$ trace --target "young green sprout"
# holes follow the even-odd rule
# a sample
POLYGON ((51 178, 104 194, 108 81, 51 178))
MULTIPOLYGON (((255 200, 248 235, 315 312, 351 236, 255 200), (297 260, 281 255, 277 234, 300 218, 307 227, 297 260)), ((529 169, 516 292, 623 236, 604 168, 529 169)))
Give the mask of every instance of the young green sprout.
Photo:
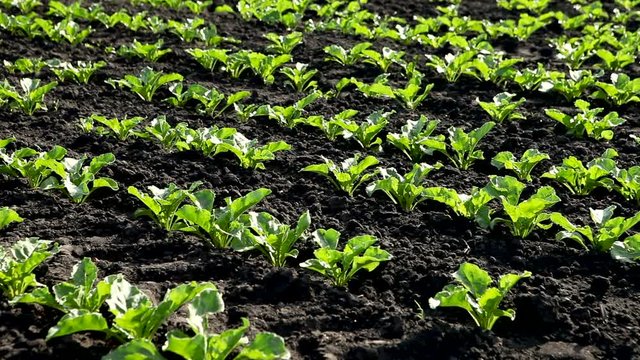
POLYGON ((429 173, 442 167, 442 163, 437 163, 433 166, 426 163, 414 164, 412 170, 404 175, 400 175, 395 168, 380 168, 378 172, 382 178, 374 181, 366 187, 367 195, 371 196, 376 191, 383 191, 394 203, 399 205, 404 212, 410 212, 420 203, 430 198, 424 189, 424 183, 429 173))
MULTIPOLYGON (((612 205, 604 209, 589 209, 591 218, 596 227, 587 226, 578 226, 573 224, 564 216, 561 213, 555 212, 551 214, 551 221, 563 229, 556 236, 556 240, 564 240, 568 239, 576 242, 588 251, 590 247, 597 252, 609 252, 612 248, 613 244, 617 241, 628 231, 640 222, 640 211, 633 216, 628 218, 620 217, 613 217, 616 206, 612 205)), ((637 235, 629 235, 623 242, 629 238, 637 235)))
POLYGON ((456 307, 464 309, 470 314, 477 326, 485 330, 491 330, 499 318, 506 317, 514 321, 516 313, 513 309, 499 309, 500 304, 510 290, 514 286, 521 280, 531 276, 531 272, 525 271, 519 274, 510 273, 501 276, 497 283, 498 287, 490 287, 494 282, 486 271, 474 264, 464 262, 454 274, 452 275, 457 283, 448 285, 433 297, 429 299, 429 304, 432 309, 440 307, 456 307))
POLYGON ((488 113, 492 120, 498 123, 508 120, 521 120, 526 118, 521 114, 515 110, 526 101, 523 97, 518 100, 511 100, 517 95, 507 92, 503 92, 494 96, 492 102, 483 102, 476 98, 476 102, 488 113))
POLYGON ((561 166, 554 166, 540 177, 552 179, 565 186, 572 194, 584 196, 589 194, 598 187, 602 187, 608 190, 613 187, 614 183, 611 177, 617 167, 614 158, 619 154, 612 148, 606 150, 601 157, 594 158, 585 165, 580 160, 573 156, 563 159, 561 166))
POLYGON ((529 149, 524 152, 519 161, 516 158, 510 151, 504 151, 500 152, 491 160, 491 164, 498 169, 504 168, 513 171, 521 181, 532 182, 531 172, 536 165, 541 161, 551 159, 548 155, 540 152, 536 149, 529 149))
POLYGON ((11 108, 21 110, 28 115, 32 115, 39 110, 47 111, 48 109, 44 99, 46 94, 55 88, 59 82, 53 81, 40 86, 41 82, 40 79, 23 78, 19 80, 21 92, 14 87, 5 79, 4 83, 0 83, 0 101, 6 98, 11 108))
POLYGON ((505 217, 497 217, 491 220, 490 228, 494 228, 496 224, 503 223, 507 226, 513 236, 524 239, 528 237, 536 228, 548 229, 552 226, 549 221, 551 214, 545 211, 560 201, 553 188, 549 186, 540 187, 529 199, 521 201, 520 197, 526 185, 520 182, 516 179, 510 176, 503 177, 492 175, 490 178, 490 185, 486 188, 490 195, 501 200, 505 217))
POLYGON ((334 285, 338 287, 346 287, 350 281, 359 270, 366 270, 370 272, 376 269, 382 262, 391 260, 392 256, 386 251, 377 246, 373 246, 377 241, 376 237, 369 235, 362 235, 350 238, 342 251, 338 250, 338 243, 341 233, 333 229, 318 229, 313 234, 313 240, 321 247, 313 252, 315 257, 300 264, 301 267, 317 272, 330 279, 334 285))
POLYGON ((618 116, 617 112, 610 112, 603 117, 597 116, 605 109, 601 108, 590 108, 591 104, 585 100, 579 99, 575 101, 575 106, 581 111, 573 116, 564 113, 555 109, 545 109, 546 115, 564 125, 567 129, 567 133, 581 139, 585 133, 589 137, 599 140, 603 140, 607 141, 612 139, 614 135, 613 128, 623 124, 626 120, 618 116))
POLYGON ((322 157, 325 163, 309 165, 301 170, 316 173, 325 177, 338 189, 344 191, 351 197, 353 197, 354 192, 360 185, 373 177, 377 171, 366 173, 367 169, 380 163, 374 156, 367 156, 360 161, 361 154, 355 154, 353 158, 348 158, 338 165, 329 159, 322 157))

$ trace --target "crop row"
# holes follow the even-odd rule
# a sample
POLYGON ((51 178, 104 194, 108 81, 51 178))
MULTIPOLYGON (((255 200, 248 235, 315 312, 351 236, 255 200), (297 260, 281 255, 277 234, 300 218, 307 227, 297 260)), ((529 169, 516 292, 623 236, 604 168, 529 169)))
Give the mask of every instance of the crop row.
MULTIPOLYGON (((526 185, 513 177, 492 175, 489 182, 484 188, 472 190, 471 194, 459 194, 455 190, 443 187, 426 187, 425 181, 429 173, 443 166, 439 163, 434 166, 418 162, 407 174, 401 175, 393 168, 369 169, 380 162, 371 155, 362 159, 357 155, 337 165, 327 158, 324 163, 309 165, 301 170, 323 175, 336 187, 351 196, 362 183, 372 181, 366 188, 369 195, 381 190, 405 211, 411 211, 420 203, 428 200, 442 203, 450 207, 456 215, 475 220, 481 227, 492 228, 499 223, 505 223, 515 237, 525 238, 537 227, 548 229, 551 221, 567 230, 567 220, 559 213, 549 214, 546 210, 561 200, 551 186, 543 186, 527 200, 519 199, 526 185), (494 210, 487 205, 492 199, 500 199, 506 217, 492 217, 494 210)), ((220 248, 230 247, 238 228, 235 222, 243 213, 270 193, 267 189, 257 190, 236 201, 225 200, 227 207, 236 202, 243 205, 231 214, 224 215, 226 207, 214 211, 213 204, 215 196, 211 190, 203 190, 193 193, 197 183, 188 191, 180 190, 173 185, 165 189, 151 188, 151 197, 130 186, 129 192, 137 197, 149 208, 142 213, 150 216, 166 230, 180 230, 208 236, 210 245, 220 248), (187 197, 193 202, 186 210, 182 203, 187 197), (174 224, 177 215, 182 222, 174 224), (224 225, 215 222, 224 219, 224 225)), ((0 155, 4 163, 0 168, 0 173, 26 179, 31 187, 44 190, 57 189, 64 191, 74 202, 83 203, 95 189, 103 188, 118 189, 118 185, 113 179, 95 176, 102 168, 115 162, 115 157, 109 153, 94 157, 88 166, 84 165, 87 158, 74 159, 66 156, 67 150, 58 146, 44 153, 30 148, 20 148, 11 153, 6 152, 6 148, 15 139, 6 139, 1 144, 0 155)), ((597 188, 615 189, 626 197, 638 200, 640 185, 637 166, 627 169, 617 168, 614 158, 618 153, 609 148, 601 157, 594 159, 585 165, 575 157, 566 158, 560 166, 554 166, 541 177, 552 179, 568 188, 574 194, 587 195, 597 188)), ((190 140, 177 138, 175 144, 182 142, 187 147, 212 150, 206 155, 214 155, 221 151, 215 148, 229 143, 217 135, 225 134, 229 137, 235 134, 231 129, 200 129, 191 131, 190 140), (198 142, 206 137, 207 142, 198 142)), ((529 179, 532 166, 549 157, 530 149, 527 157, 517 161, 506 152, 497 155, 493 162, 500 167, 511 167, 521 179, 529 179)), ((590 240, 595 251, 608 252, 618 239, 638 221, 630 221, 631 226, 619 228, 617 232, 608 232, 606 240, 590 240)), ((638 259, 637 236, 632 236, 615 247, 627 250, 627 255, 614 254, 615 258, 638 259)), ((608 228, 607 222, 614 212, 610 208, 608 217, 599 216, 596 225, 600 228, 608 228)), ((159 129, 167 120, 159 117, 149 129, 159 129)), ((291 249, 293 242, 284 249, 284 253, 274 258, 284 259, 291 249)), ((473 158, 480 158, 473 148, 465 153, 473 158)), ((255 162, 265 157, 249 157, 255 162)), ((283 259, 273 265, 283 266, 283 259)), ((573 238, 559 234, 558 238, 573 238)))

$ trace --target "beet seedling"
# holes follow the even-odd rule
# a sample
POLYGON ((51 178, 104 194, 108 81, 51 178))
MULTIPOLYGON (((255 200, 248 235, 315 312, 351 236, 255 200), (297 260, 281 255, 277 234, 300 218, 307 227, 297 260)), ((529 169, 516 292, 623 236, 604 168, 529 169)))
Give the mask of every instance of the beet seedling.
POLYGON ((504 310, 499 308, 501 302, 513 286, 522 279, 530 277, 531 273, 527 271, 520 274, 509 274, 503 275, 499 278, 497 287, 490 287, 493 281, 487 272, 476 265, 469 263, 463 263, 453 275, 456 284, 447 285, 444 289, 429 300, 429 304, 432 309, 440 307, 456 307, 464 309, 470 314, 477 326, 485 330, 491 330, 498 319, 505 316, 514 321, 516 313, 512 308, 504 310))

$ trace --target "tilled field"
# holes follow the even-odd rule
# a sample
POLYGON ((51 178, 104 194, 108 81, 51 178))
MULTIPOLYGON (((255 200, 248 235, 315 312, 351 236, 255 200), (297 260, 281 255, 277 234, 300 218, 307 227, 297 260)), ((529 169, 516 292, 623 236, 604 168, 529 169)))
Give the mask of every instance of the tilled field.
MULTIPOLYGON (((358 153, 375 156, 383 167, 394 167, 402 174, 412 169, 411 160, 385 139, 421 115, 441 121, 433 134, 444 134, 449 126, 476 129, 491 119, 477 103, 506 90, 527 101, 518 109, 526 119, 499 123, 478 143, 485 156, 463 171, 438 151, 424 159, 428 163, 442 162, 443 167, 430 173, 425 186, 442 186, 466 193, 486 185, 491 175, 514 175, 491 165, 491 159, 502 150, 518 155, 533 147, 550 156, 534 169, 522 199, 551 184, 560 200, 547 211, 561 213, 574 223, 592 225, 588 210, 616 205, 616 216, 632 217, 639 210, 637 201, 601 186, 584 197, 541 175, 572 154, 586 164, 609 148, 617 149, 616 166, 626 169, 638 164, 638 144, 630 135, 640 135, 640 108, 635 101, 618 106, 590 97, 598 87, 589 86, 577 96, 608 112, 615 111, 627 122, 614 128, 611 141, 572 136, 563 125, 544 114, 548 108, 575 114, 574 102, 553 91, 524 90, 512 81, 495 83, 464 74, 454 83, 426 64, 426 54, 441 56, 462 50, 446 42, 439 49, 414 41, 400 41, 381 36, 370 39, 338 29, 310 29, 310 24, 327 21, 309 9, 295 29, 304 32, 304 41, 292 51, 287 67, 301 62, 316 70, 317 89, 327 94, 343 78, 354 78, 368 85, 384 72, 372 64, 359 62, 348 67, 327 59, 324 47, 336 44, 347 49, 366 40, 378 51, 385 47, 405 52, 433 89, 415 111, 389 97, 367 96, 353 84, 335 96, 323 96, 304 109, 303 116, 331 117, 347 109, 357 110, 359 122, 375 111, 393 112, 381 134, 381 149, 364 149, 351 137, 329 141, 321 130, 301 123, 289 129, 262 115, 241 122, 232 106, 215 118, 199 112, 193 102, 178 108, 162 100, 171 96, 168 85, 161 87, 150 102, 127 89, 112 86, 105 81, 139 73, 146 66, 167 73, 180 73, 185 85, 198 83, 226 94, 248 90, 247 104, 290 105, 304 96, 285 84, 287 78, 276 70, 273 85, 247 71, 235 79, 222 69, 206 70, 186 50, 207 47, 197 42, 187 42, 169 31, 155 33, 148 29, 133 31, 120 25, 108 29, 97 20, 75 19, 80 26, 93 30, 78 46, 37 36, 33 39, 0 26, 0 61, 33 58, 107 62, 86 84, 62 81, 46 97, 47 110, 28 115, 7 105, 0 107, 0 138, 16 138, 10 149, 25 147, 46 151, 59 144, 74 157, 113 153, 117 161, 100 172, 118 182, 119 190, 100 189, 78 205, 59 191, 32 189, 23 178, 0 176, 0 205, 15 209, 25 220, 1 231, 0 243, 7 247, 22 238, 35 236, 60 243, 60 252, 36 269, 37 279, 47 287, 68 279, 72 266, 85 257, 93 259, 103 276, 120 273, 158 301, 169 288, 190 281, 212 281, 222 293, 227 310, 214 317, 215 331, 239 326, 244 316, 251 321, 250 335, 266 330, 281 335, 294 359, 403 359, 476 358, 631 359, 640 356, 638 304, 640 300, 640 269, 637 264, 617 261, 608 253, 586 250, 575 242, 554 240, 561 228, 537 229, 523 240, 513 235, 502 223, 489 230, 455 213, 445 204, 429 199, 406 213, 381 192, 368 195, 363 184, 351 197, 335 188, 327 179, 300 169, 328 158, 337 163, 358 153), (346 288, 336 287, 316 273, 300 268, 299 263, 312 257, 317 244, 306 238, 295 245, 300 255, 277 269, 258 253, 208 247, 199 237, 178 231, 167 232, 147 217, 134 218, 133 212, 143 204, 127 192, 128 187, 166 186, 172 182, 184 189, 197 180, 216 192, 216 205, 262 187, 273 191, 252 210, 269 212, 286 223, 293 223, 305 209, 311 214, 311 230, 333 228, 341 232, 343 241, 357 235, 370 234, 394 257, 371 272, 359 272, 346 288), (261 144, 283 140, 292 148, 275 154, 275 159, 264 163, 265 169, 245 169, 230 152, 207 156, 197 150, 169 151, 155 140, 132 137, 124 141, 81 130, 80 120, 95 114, 120 118, 140 116, 147 122, 164 115, 171 125, 183 122, 193 129, 212 126, 231 127, 261 144), (428 300, 452 281, 451 275, 464 261, 479 265, 493 276, 528 270, 534 275, 516 284, 502 306, 516 309, 516 320, 500 319, 491 332, 478 329, 465 311, 445 308, 430 310, 428 300), (133 42, 154 43, 160 39, 171 52, 155 62, 105 51, 133 42)), ((0 359, 98 359, 117 347, 120 343, 99 333, 82 333, 45 341, 48 330, 62 317, 59 311, 38 305, 12 304, 6 296, 0 297, 0 359)), ((214 11, 217 2, 195 16, 189 10, 105 0, 101 5, 108 15, 121 9, 182 22, 197 16, 216 25, 219 35, 239 41, 221 43, 218 48, 264 52, 269 43, 264 33, 289 34, 285 24, 214 11)), ((522 58, 513 69, 535 69, 537 65, 569 75, 568 68, 549 41, 562 37, 583 37, 580 29, 566 30, 556 17, 524 40, 504 35, 488 41, 505 58, 522 58)), ((360 7, 381 17, 363 22, 372 26, 395 15, 415 27, 417 15, 430 19, 443 15, 435 9, 447 3, 389 1, 364 2, 360 7)), ((494 22, 518 18, 522 10, 507 11, 491 1, 465 1, 458 7, 458 16, 494 22)), ((161 349, 169 329, 187 329, 183 309, 166 322, 152 341, 161 349)), ((34 76, 15 73, 0 67, 0 77, 12 85, 29 76, 47 81, 59 80, 48 66, 34 76)), ((393 62, 387 71, 390 86, 405 86, 404 66, 393 62)), ((569 4, 552 2, 548 9, 574 16, 581 14, 569 4)), ((579 69, 600 72, 598 56, 588 57, 579 69)), ((47 14, 49 3, 34 8, 36 15, 57 22, 62 18, 47 14)), ((637 59, 620 71, 634 79, 640 75, 637 59)), ((490 202, 494 217, 504 217, 499 199, 490 202)), ((479 35, 474 29, 458 32, 469 40, 479 35)), ((619 6, 606 2, 602 10, 611 14, 619 6)), ((630 19, 625 28, 637 34, 637 22, 630 19)), ((606 69, 597 81, 608 82, 611 71, 606 69)), ((17 8, 5 8, 4 14, 19 15, 17 8)), ((441 36, 448 31, 445 25, 432 33, 441 36)), ((614 20, 594 17, 589 23, 614 20)))

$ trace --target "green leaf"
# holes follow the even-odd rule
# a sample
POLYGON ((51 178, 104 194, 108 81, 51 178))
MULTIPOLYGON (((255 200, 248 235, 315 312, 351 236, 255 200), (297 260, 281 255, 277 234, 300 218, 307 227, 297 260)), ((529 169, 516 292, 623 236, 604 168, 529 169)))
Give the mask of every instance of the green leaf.
POLYGON ((79 332, 93 331, 108 332, 109 327, 105 318, 99 313, 83 310, 73 309, 59 320, 56 325, 49 329, 46 340, 79 332))
POLYGON ((463 263, 458 270, 453 276, 459 281, 476 297, 482 296, 492 282, 492 280, 486 271, 480 269, 477 265, 469 263, 463 263))
POLYGON ((22 222, 24 219, 15 211, 7 207, 3 207, 1 208, 0 209, 0 230, 4 229, 5 228, 10 224, 16 222, 22 222))
POLYGON ((208 339, 203 335, 198 334, 192 337, 189 337, 181 332, 173 330, 167 336, 167 340, 163 347, 164 351, 172 352, 188 360, 208 360, 206 349, 208 345, 208 339))
POLYGON ((247 360, 265 360, 290 359, 291 355, 286 346, 283 338, 280 336, 273 333, 265 332, 257 334, 254 340, 247 346, 243 348, 235 359, 240 360, 246 359, 247 360))
POLYGON ((165 359, 150 340, 133 340, 120 346, 103 357, 102 360, 163 360, 165 359))

